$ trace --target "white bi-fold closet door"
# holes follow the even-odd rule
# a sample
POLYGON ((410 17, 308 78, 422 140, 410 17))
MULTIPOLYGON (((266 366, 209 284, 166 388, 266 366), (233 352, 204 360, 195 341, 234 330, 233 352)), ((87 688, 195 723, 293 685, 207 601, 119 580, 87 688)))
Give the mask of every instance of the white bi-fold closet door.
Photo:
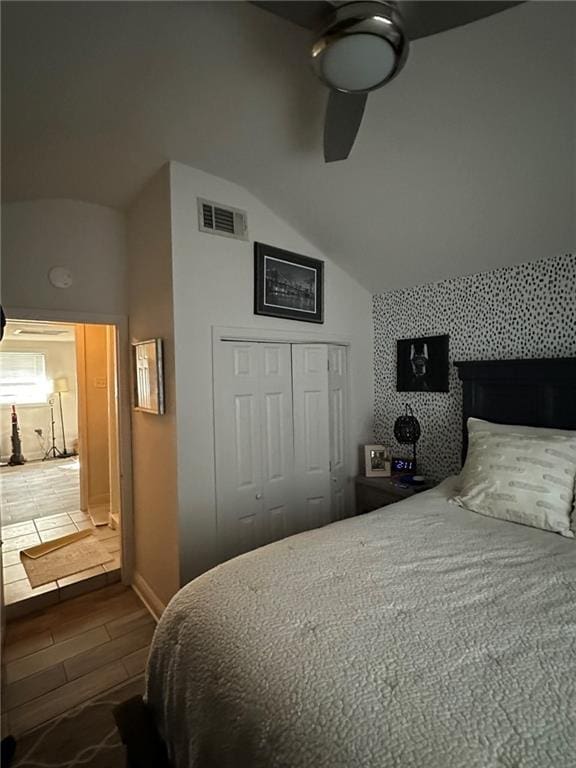
POLYGON ((214 365, 217 525, 220 552, 223 560, 287 536, 343 518, 348 514, 346 424, 347 390, 346 347, 336 345, 222 341, 215 344, 214 365))

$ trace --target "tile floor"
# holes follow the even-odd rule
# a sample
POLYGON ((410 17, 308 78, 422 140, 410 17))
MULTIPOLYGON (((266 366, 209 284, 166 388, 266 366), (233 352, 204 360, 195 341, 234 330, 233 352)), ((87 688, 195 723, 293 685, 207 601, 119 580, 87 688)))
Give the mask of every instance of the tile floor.
POLYGON ((32 615, 9 622, 6 630, 5 663, 6 691, 3 703, 4 729, 17 737, 57 717, 103 692, 141 675, 144 669, 155 622, 131 589, 117 584, 42 610, 32 615))
POLYGON ((20 467, 0 467, 0 491, 2 502, 2 520, 4 596, 8 618, 13 618, 120 580, 120 533, 105 526, 95 527, 86 513, 80 511, 79 476, 79 462, 77 456, 43 462, 30 462, 20 467), (19 556, 20 550, 82 529, 91 529, 113 555, 113 559, 109 562, 36 588, 31 587, 19 556))
POLYGON ((5 602, 8 618, 41 608, 120 580, 120 559, 121 543, 119 531, 113 530, 107 526, 93 526, 87 514, 81 511, 76 511, 39 518, 31 521, 2 526, 3 542, 3 569, 5 602), (113 560, 109 562, 36 588, 30 586, 25 570, 20 561, 19 553, 21 549, 88 528, 98 537, 113 556, 113 560))
POLYGON ((45 517, 49 517, 59 513, 68 513, 80 509, 79 464, 78 456, 44 461, 32 461, 20 466, 13 467, 5 466, 0 467, 0 489, 2 501, 1 519, 3 525, 9 525, 45 517))

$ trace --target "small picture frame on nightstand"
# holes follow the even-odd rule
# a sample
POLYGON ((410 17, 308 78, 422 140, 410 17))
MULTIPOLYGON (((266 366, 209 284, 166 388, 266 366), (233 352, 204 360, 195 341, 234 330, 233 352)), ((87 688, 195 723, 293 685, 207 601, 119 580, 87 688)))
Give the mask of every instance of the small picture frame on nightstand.
POLYGON ((391 459, 389 450, 385 446, 379 445, 364 445, 365 465, 365 477, 390 477, 391 473, 391 459))

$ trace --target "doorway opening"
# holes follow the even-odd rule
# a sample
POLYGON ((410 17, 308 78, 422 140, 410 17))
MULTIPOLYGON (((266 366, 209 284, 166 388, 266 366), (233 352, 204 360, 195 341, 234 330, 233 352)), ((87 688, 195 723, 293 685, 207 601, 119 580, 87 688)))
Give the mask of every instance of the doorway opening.
POLYGON ((115 326, 22 320, 9 320, 0 346, 0 486, 4 593, 7 616, 11 618, 120 580, 121 576, 121 535, 122 519, 120 477, 117 343, 115 326), (50 544, 45 550, 62 543, 60 550, 39 553, 38 546, 50 544), (73 534, 72 542, 62 539, 73 534))

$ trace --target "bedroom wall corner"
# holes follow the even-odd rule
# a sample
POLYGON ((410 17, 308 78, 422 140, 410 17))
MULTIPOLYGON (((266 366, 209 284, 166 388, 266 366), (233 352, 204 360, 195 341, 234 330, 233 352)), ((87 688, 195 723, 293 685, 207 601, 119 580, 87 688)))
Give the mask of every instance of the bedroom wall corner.
POLYGON ((576 356, 576 318, 574 292, 576 281, 576 252, 474 275, 376 295, 373 299, 375 338, 374 356, 375 376, 375 428, 377 440, 393 447, 398 456, 406 455, 406 449, 394 442, 393 425, 405 402, 410 403, 422 426, 422 436, 418 445, 419 464, 422 472, 437 481, 460 470, 462 404, 462 390, 453 361, 576 356), (450 334, 450 392, 396 392, 396 340, 445 333, 450 334))
POLYGON ((162 337, 164 347, 164 369, 166 412, 161 416, 133 411, 131 420, 132 440, 134 541, 134 583, 153 612, 166 604, 179 587, 178 507, 176 472, 176 410, 171 236, 170 225, 170 191, 168 166, 164 166, 146 185, 131 205, 127 214, 128 244, 128 289, 129 329, 131 341, 162 337))
POLYGON ((179 163, 170 163, 172 235, 178 438, 178 464, 181 582, 185 583, 218 563, 216 516, 214 453, 212 359, 212 327, 217 326, 301 332, 324 332, 350 340, 351 398, 350 438, 352 467, 355 473, 359 444, 371 441, 373 424, 373 333, 370 293, 249 192, 233 183, 179 163), (325 260, 325 322, 322 326, 253 315, 253 241, 259 241, 325 260), (249 241, 242 241, 200 232, 197 219, 197 196, 246 210, 248 215, 249 241))

